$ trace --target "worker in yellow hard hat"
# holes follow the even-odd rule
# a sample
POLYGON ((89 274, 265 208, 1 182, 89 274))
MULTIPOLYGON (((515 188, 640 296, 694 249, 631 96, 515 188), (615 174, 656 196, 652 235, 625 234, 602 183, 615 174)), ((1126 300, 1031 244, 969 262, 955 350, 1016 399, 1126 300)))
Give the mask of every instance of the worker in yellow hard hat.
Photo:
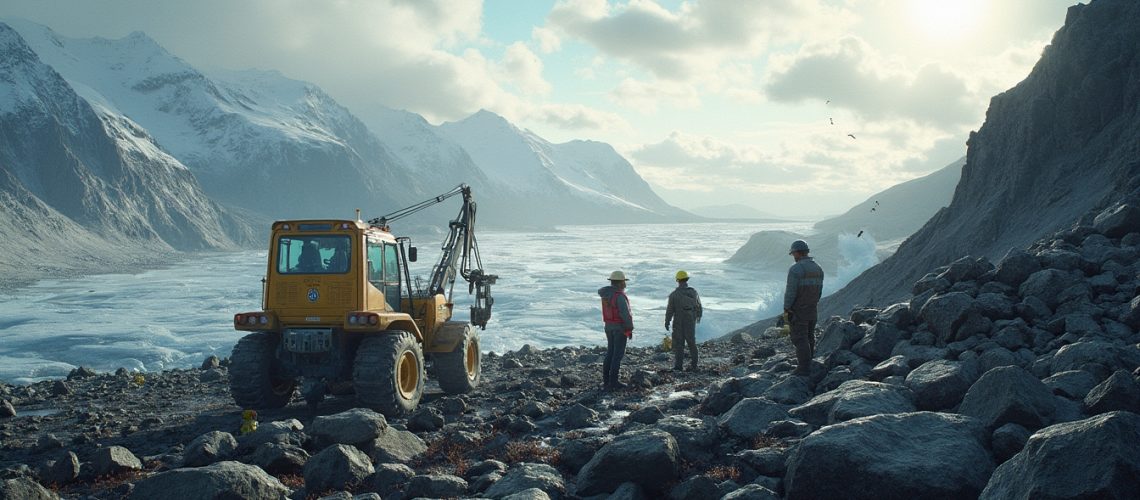
POLYGON ((672 348, 674 355, 673 371, 681 371, 683 366, 685 345, 687 345, 690 356, 689 370, 694 372, 697 368, 697 350, 695 342, 695 325, 700 322, 703 310, 699 295, 696 290, 688 285, 689 275, 685 270, 679 270, 675 276, 677 286, 674 291, 669 294, 664 327, 668 331, 672 325, 672 348))
POLYGON ((628 297, 624 294, 628 280, 623 272, 619 270, 611 273, 609 277, 610 285, 599 289, 598 293, 601 298, 604 327, 607 338, 607 349, 603 364, 603 389, 608 390, 620 389, 627 386, 618 380, 620 364, 625 352, 627 342, 631 338, 634 327, 628 297))

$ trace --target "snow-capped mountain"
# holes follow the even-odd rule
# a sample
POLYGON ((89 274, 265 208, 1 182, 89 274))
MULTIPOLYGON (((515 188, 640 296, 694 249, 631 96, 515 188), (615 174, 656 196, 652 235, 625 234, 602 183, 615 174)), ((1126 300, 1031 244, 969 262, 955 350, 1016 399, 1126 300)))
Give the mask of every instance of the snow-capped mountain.
POLYGON ((220 201, 276 218, 297 217, 350 217, 354 208, 364 208, 366 213, 378 213, 403 206, 424 196, 416 181, 359 120, 314 85, 285 78, 276 72, 256 71, 203 73, 165 50, 145 34, 137 32, 120 39, 70 39, 34 23, 16 23, 34 50, 76 88, 82 97, 128 116, 151 134, 160 146, 192 170, 209 194, 220 201))
POLYGON ((690 214, 669 205, 659 198, 626 160, 607 144, 587 141, 573 141, 562 144, 553 144, 528 130, 520 130, 502 117, 482 109, 466 119, 442 124, 438 128, 442 135, 462 147, 496 187, 502 199, 493 207, 516 212, 515 216, 550 223, 595 223, 664 221, 670 218, 693 218, 690 214))
POLYGON ((43 63, 15 30, 0 22, 0 80, 4 83, 0 97, 0 167, 11 174, 10 186, 18 185, 29 194, 64 216, 105 236, 159 241, 176 248, 213 248, 232 244, 225 231, 233 224, 202 192, 193 175, 178 160, 160 150, 144 129, 125 117, 80 97, 53 68, 43 63))

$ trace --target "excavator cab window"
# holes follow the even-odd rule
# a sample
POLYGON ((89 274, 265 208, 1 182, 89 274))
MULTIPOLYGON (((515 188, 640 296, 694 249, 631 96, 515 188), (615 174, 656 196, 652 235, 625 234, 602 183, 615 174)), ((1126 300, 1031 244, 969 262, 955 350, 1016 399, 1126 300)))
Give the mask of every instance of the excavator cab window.
POLYGON ((397 249, 396 245, 392 244, 374 241, 369 241, 367 246, 368 266, 368 279, 371 284, 382 291, 389 306, 397 312, 400 308, 400 274, 397 249))
POLYGON ((349 272, 350 252, 349 237, 340 235, 315 235, 302 237, 294 236, 283 236, 278 240, 277 263, 277 272, 283 274, 343 274, 349 272))

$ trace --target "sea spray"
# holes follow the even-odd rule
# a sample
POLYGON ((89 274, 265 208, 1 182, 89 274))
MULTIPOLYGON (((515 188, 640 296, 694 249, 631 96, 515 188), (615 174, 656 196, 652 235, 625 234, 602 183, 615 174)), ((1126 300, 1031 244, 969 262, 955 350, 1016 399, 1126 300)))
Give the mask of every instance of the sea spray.
POLYGON ((861 236, 845 232, 838 235, 838 247, 840 255, 840 261, 837 266, 837 275, 830 285, 825 281, 825 293, 840 289, 864 271, 877 264, 879 260, 876 254, 876 243, 872 235, 868 232, 863 232, 861 236))

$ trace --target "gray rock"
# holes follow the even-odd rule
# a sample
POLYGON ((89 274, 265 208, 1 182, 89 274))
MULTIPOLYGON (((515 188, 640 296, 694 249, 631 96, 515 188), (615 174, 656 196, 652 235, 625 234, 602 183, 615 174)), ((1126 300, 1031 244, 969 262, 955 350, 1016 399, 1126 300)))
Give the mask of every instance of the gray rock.
POLYGON ((75 480, 79 477, 80 469, 80 463, 78 457, 74 452, 68 451, 53 461, 47 463, 39 469, 38 474, 40 481, 46 484, 53 485, 63 485, 71 482, 75 480))
POLYGON ((815 353, 815 357, 824 357, 838 350, 850 350, 852 346, 862 338, 864 334, 864 330, 859 326, 849 321, 841 320, 832 322, 826 326, 823 333, 817 341, 815 353))
POLYGON ((801 404, 809 400, 814 395, 806 377, 789 376, 784 380, 774 385, 763 393, 763 397, 777 403, 795 405, 801 404))
POLYGON ((542 490, 537 488, 530 488, 502 497, 501 500, 551 500, 555 497, 552 497, 542 490))
POLYGON ((719 443, 723 440, 716 420, 710 419, 703 420, 682 415, 672 415, 662 419, 655 424, 656 428, 670 434, 676 441, 682 458, 691 461, 706 461, 712 458, 712 452, 719 443))
POLYGON ((1041 430, 1031 436, 1023 450, 997 468, 981 495, 981 499, 1035 498, 1039 497, 1060 498, 1135 498, 1140 482, 1140 456, 1135 451, 1140 448, 1140 415, 1127 412, 1111 412, 1075 422, 1057 424, 1041 430))
POLYGON ((219 381, 226 379, 226 372, 218 368, 206 369, 199 374, 199 382, 204 383, 219 381))
POLYGON ((371 482, 374 488, 382 497, 386 497, 403 488, 415 475, 415 471, 408 466, 403 464, 377 464, 371 482))
POLYGON ((969 417, 943 413, 917 412, 897 415, 879 415, 857 419, 826 427, 804 438, 787 459, 788 468, 784 480, 786 499, 836 498, 859 499, 970 498, 983 490, 994 466, 986 447, 989 436, 981 423, 969 417), (884 436, 890 436, 889 446, 884 446, 884 436))
POLYGON ((770 489, 757 484, 748 484, 721 497, 721 500, 781 500, 780 496, 770 489))
POLYGON ((1085 336, 1097 335, 1101 334, 1103 330, 1098 322, 1092 318, 1090 314, 1069 314, 1064 317, 1065 321, 1065 331, 1069 333, 1074 333, 1078 335, 1085 336))
POLYGON ((628 417, 627 417, 629 421, 645 424, 652 424, 665 417, 665 415, 659 407, 654 405, 650 405, 641 408, 630 413, 628 417))
POLYGON ((939 359, 925 363, 909 373, 904 384, 913 392, 916 408, 923 410, 941 410, 951 408, 959 404, 972 384, 977 380, 977 372, 974 363, 944 360, 939 359))
POLYGON ((196 468, 181 468, 157 474, 136 483, 128 498, 143 500, 162 498, 193 500, 207 500, 225 498, 239 498, 251 500, 278 500, 292 493, 290 489, 258 467, 232 461, 223 461, 208 466, 196 468))
POLYGON ((63 380, 55 380, 52 385, 51 394, 54 396, 60 396, 67 395, 72 393, 70 386, 63 380))
POLYGON ((1130 233, 1140 231, 1140 208, 1130 204, 1118 204, 1106 209, 1096 216, 1093 223, 1094 228, 1099 232, 1110 238, 1120 238, 1130 233))
POLYGON ((744 439, 753 439, 767 430, 772 422, 786 419, 789 415, 784 406, 763 398, 746 398, 739 402, 731 409, 719 418, 719 425, 729 434, 744 439))
POLYGON ((453 498, 466 496, 468 488, 468 483, 460 477, 441 474, 429 474, 427 475, 417 475, 410 480, 404 493, 404 498, 453 498))
POLYGON ((370 409, 362 408, 355 408, 344 412, 332 415, 315 417, 308 430, 310 434, 328 444, 365 445, 379 437, 388 426, 384 416, 370 409))
POLYGON ((248 463, 255 465, 271 474, 300 474, 303 470, 305 464, 310 457, 309 453, 301 447, 287 444, 273 443, 264 443, 255 450, 248 458, 248 463))
POLYGON ((911 369, 909 361, 905 355, 894 355, 889 358, 881 362, 871 370, 870 375, 873 380, 881 380, 887 377, 894 376, 905 376, 911 369))
POLYGON ((527 401, 518 411, 519 414, 524 415, 532 419, 539 419, 551 413, 553 410, 550 406, 540 401, 535 401, 527 401))
POLYGON ((980 293, 974 301, 974 309, 983 315, 993 320, 1011 319, 1015 317, 1014 302, 1010 298, 1003 294, 995 293, 980 293))
POLYGON ((897 327, 889 323, 881 322, 870 328, 862 339, 852 346, 851 350, 860 356, 874 363, 881 362, 889 357, 895 345, 902 337, 902 331, 897 327))
POLYGON ((0 498, 4 499, 21 500, 58 500, 60 497, 51 491, 45 488, 33 479, 26 477, 21 476, 0 481, 0 498))
POLYGON ((303 469, 306 490, 312 492, 320 492, 328 490, 340 490, 349 489, 363 483, 365 479, 374 474, 374 467, 366 454, 353 446, 342 444, 337 444, 326 448, 309 459, 303 469))
POLYGON ((753 470, 760 475, 776 477, 783 477, 786 471, 786 463, 789 453, 789 448, 769 447, 768 448, 752 449, 747 449, 739 452, 732 455, 736 463, 747 467, 753 470))
POLYGON ((670 490, 667 498, 670 500, 701 500, 721 497, 716 482, 704 475, 696 475, 680 483, 671 490, 670 490))
POLYGON ((1084 369, 1096 376, 1101 373, 1100 378, 1106 377, 1114 371, 1140 365, 1140 351, 1133 347, 1122 347, 1111 343, 1098 340, 1088 340, 1066 345, 1060 348, 1052 359, 1052 372, 1057 373, 1071 370, 1084 369))
POLYGON ((217 355, 209 355, 203 362, 200 367, 201 370, 207 370, 220 368, 220 360, 217 355))
POLYGON ((945 343, 953 341, 961 322, 965 320, 967 315, 971 311, 974 298, 967 294, 962 292, 954 292, 932 297, 921 309, 919 316, 927 325, 931 332, 935 334, 939 341, 945 343))
POLYGON ((375 463, 404 463, 412 461, 424 454, 428 450, 425 442, 412 432, 400 430, 390 427, 386 427, 377 438, 372 441, 369 455, 375 463))
POLYGON ((408 419, 406 426, 409 431, 418 432, 430 432, 438 430, 444 426, 445 422, 444 416, 439 409, 432 407, 423 407, 412 414, 408 419))
POLYGON ((994 347, 981 353, 978 359, 978 367, 980 372, 984 373, 998 367, 1013 366, 1020 366, 1020 360, 1015 354, 1008 349, 998 346, 994 343, 994 347))
POLYGON ((564 467, 572 473, 578 474, 582 468, 591 460, 603 444, 599 438, 588 438, 569 440, 565 440, 557 446, 560 460, 560 465, 564 467))
POLYGON ((563 422, 563 426, 568 429, 577 429, 596 426, 600 424, 599 413, 591 409, 586 407, 579 403, 576 403, 564 411, 562 416, 563 422))
POLYGON ((186 447, 183 453, 183 459, 182 466, 187 467, 197 467, 207 465, 230 458, 237 448, 237 441, 231 433, 217 431, 211 431, 196 438, 186 447))
POLYGON ((680 467, 679 455, 677 442, 669 433, 655 429, 646 429, 624 433, 602 448, 578 473, 576 495, 587 496, 613 491, 624 482, 634 482, 648 491, 660 493, 664 485, 678 478, 680 467))
POLYGON ((1057 298, 1063 290, 1077 283, 1078 278, 1072 273, 1053 268, 1049 268, 1033 273, 1019 286, 1019 295, 1023 297, 1033 297, 1039 299, 1049 307, 1054 308, 1060 304, 1057 298))
POLYGON ((238 436, 238 447, 237 454, 241 455, 251 453, 263 444, 270 443, 297 446, 301 446, 307 438, 302 431, 305 427, 296 419, 289 419, 285 420, 269 422, 260 424, 257 430, 251 433, 238 436))
POLYGON ((1123 370, 1118 370, 1105 381, 1091 389, 1084 399, 1084 406, 1090 414, 1097 414, 1115 411, 1129 411, 1135 413, 1140 413, 1140 387, 1133 378, 1130 372, 1123 370))
POLYGON ((1049 424, 1055 410, 1052 393, 1049 388, 1027 371, 1018 367, 999 367, 985 373, 968 390, 959 408, 958 413, 977 418, 989 429, 994 429, 1007 423, 1016 423, 1031 429, 1038 429, 1049 424))
POLYGON ((11 402, 6 399, 3 400, 0 400, 0 418, 9 418, 14 417, 18 414, 11 402))
POLYGON ((552 499, 556 500, 563 497, 566 493, 565 483, 560 473, 551 465, 536 463, 519 463, 514 465, 504 474, 502 478, 485 491, 483 496, 490 498, 500 498, 529 489, 535 488, 543 492, 552 499))
POLYGON ((109 446, 97 449, 91 456, 91 461, 92 473, 96 476, 101 476, 118 474, 123 472, 142 469, 142 463, 131 451, 126 448, 119 446, 109 446))
POLYGON ((992 436, 991 443, 995 458, 999 464, 1004 462, 1017 453, 1023 448, 1031 434, 1029 430, 1022 426, 1012 423, 1008 423, 995 430, 992 436))
POLYGON ((887 323, 901 329, 905 329, 909 327, 913 324, 915 317, 911 311, 908 303, 896 303, 886 308, 876 316, 876 322, 887 323))
POLYGON ((630 482, 625 482, 618 487, 613 493, 605 497, 608 500, 646 500, 650 497, 647 496, 644 488, 638 484, 630 482))
POLYGON ((1140 296, 1133 298, 1125 308, 1124 312, 1120 317, 1120 321, 1127 325, 1134 330, 1140 330, 1140 296))
POLYGON ((861 380, 854 380, 844 383, 834 390, 816 396, 804 404, 791 409, 788 413, 792 416, 818 427, 865 416, 887 413, 905 413, 915 411, 910 392, 905 388, 883 383, 861 380))
POLYGON ((813 427, 808 423, 792 419, 778 422, 773 422, 765 436, 780 438, 801 438, 809 434, 813 431, 813 427))
POLYGON ((1071 370, 1054 374, 1042 380, 1045 385, 1051 389, 1054 394, 1077 400, 1083 400, 1097 383, 1095 378, 1088 372, 1081 370, 1071 370))

